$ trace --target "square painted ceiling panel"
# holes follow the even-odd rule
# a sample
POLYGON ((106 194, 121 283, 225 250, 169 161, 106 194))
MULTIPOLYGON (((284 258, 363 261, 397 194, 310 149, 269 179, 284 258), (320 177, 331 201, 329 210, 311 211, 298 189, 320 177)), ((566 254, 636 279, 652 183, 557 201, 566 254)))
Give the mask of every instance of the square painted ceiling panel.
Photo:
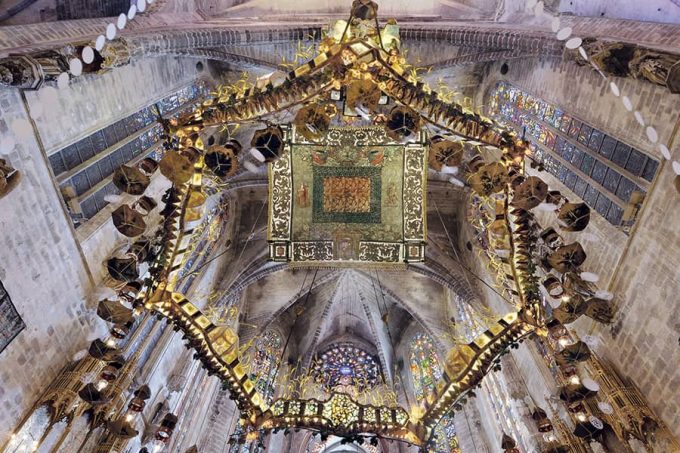
POLYGON ((427 153, 424 136, 417 136, 417 143, 403 144, 392 141, 381 127, 331 128, 323 139, 313 142, 295 134, 295 127, 286 128, 286 147, 282 157, 270 165, 269 243, 271 259, 306 266, 324 265, 353 266, 388 266, 423 260, 426 230, 425 219, 425 199, 427 168, 427 153))

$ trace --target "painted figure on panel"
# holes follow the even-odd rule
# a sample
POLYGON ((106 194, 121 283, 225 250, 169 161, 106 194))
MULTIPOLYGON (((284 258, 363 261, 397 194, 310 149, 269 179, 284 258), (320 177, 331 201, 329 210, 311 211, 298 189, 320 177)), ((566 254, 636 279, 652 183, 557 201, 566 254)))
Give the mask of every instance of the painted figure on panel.
POLYGON ((305 183, 302 183, 299 188, 297 192, 297 203, 298 207, 303 208, 309 208, 311 204, 310 203, 309 189, 305 183))
POLYGON ((316 151, 312 153, 312 160, 315 165, 325 165, 328 159, 328 156, 326 151, 316 151))
POLYGON ((392 182, 387 186, 387 190, 385 202, 385 206, 390 207, 398 207, 398 196, 396 184, 392 182))
POLYGON ((338 258, 341 260, 350 260, 354 258, 353 242, 351 238, 340 238, 338 242, 338 258))
POLYGON ((383 162, 385 155, 384 151, 380 150, 372 150, 368 152, 368 159, 371 165, 373 166, 377 166, 381 164, 383 162))

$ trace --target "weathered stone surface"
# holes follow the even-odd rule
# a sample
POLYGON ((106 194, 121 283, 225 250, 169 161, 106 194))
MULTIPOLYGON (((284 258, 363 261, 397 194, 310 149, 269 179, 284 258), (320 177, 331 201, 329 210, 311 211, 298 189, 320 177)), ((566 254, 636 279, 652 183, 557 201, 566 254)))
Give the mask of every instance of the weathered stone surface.
MULTIPOLYGON (((680 212, 677 208, 678 195, 673 186, 674 173, 669 163, 662 163, 648 195, 642 212, 631 234, 626 235, 612 226, 596 213, 592 214, 591 223, 583 233, 565 233, 564 237, 581 241, 588 256, 583 269, 600 275, 599 286, 615 293, 614 303, 618 312, 611 327, 603 326, 588 320, 580 320, 573 325, 581 335, 594 334, 599 338, 598 352, 611 361, 624 376, 632 379, 649 401, 650 405, 676 435, 680 435, 680 396, 671 384, 678 373, 677 364, 680 357, 677 341, 680 334, 680 319, 677 315, 677 295, 680 289, 680 231, 676 226, 680 220, 680 212), (583 241, 584 232, 592 235, 583 241)), ((661 154, 646 138, 644 129, 623 106, 620 99, 610 93, 608 84, 595 72, 572 64, 532 61, 522 65, 512 65, 506 80, 527 91, 564 108, 569 113, 611 135, 663 161, 661 154)), ((622 94, 629 96, 635 109, 639 110, 648 124, 657 128, 661 143, 670 143, 677 120, 677 108, 680 96, 670 94, 662 87, 628 79, 616 81, 622 94)), ((545 171, 539 175, 553 188, 576 200, 577 196, 545 171)), ((491 69, 480 94, 501 80, 497 65, 491 69)), ((676 160, 680 154, 677 143, 670 151, 676 160)), ((543 212, 542 221, 547 227, 550 215, 543 212)))
MULTIPOLYGON (((0 398, 4 410, 0 412, 0 439, 4 439, 34 400, 75 352, 85 347, 90 336, 101 332, 101 326, 88 308, 94 283, 70 228, 69 221, 61 207, 61 199, 53 184, 45 159, 34 137, 20 139, 10 157, 26 176, 19 187, 0 202, 0 276, 17 309, 27 326, 0 356, 0 367, 4 372, 2 386, 5 392, 0 398)), ((0 117, 9 124, 16 120, 27 119, 23 103, 18 93, 11 91, 0 91, 0 98, 9 102, 10 107, 0 112, 0 117)))
MULTIPOLYGON (((0 275, 27 327, 0 356, 0 369, 8 370, 2 382, 5 393, 0 399, 7 408, 0 416, 0 439, 4 439, 7 432, 14 427, 23 414, 74 353, 86 346, 88 340, 104 333, 103 325, 95 315, 93 290, 104 275, 101 263, 124 239, 115 231, 106 209, 80 229, 76 236, 62 207, 62 201, 44 155, 34 137, 15 140, 19 143, 9 156, 26 176, 17 190, 0 201, 0 241, 5 245, 0 248, 0 275)), ((34 122, 46 152, 55 151, 164 97, 182 87, 192 83, 196 76, 195 61, 158 58, 147 60, 97 76, 80 78, 69 89, 56 91, 56 102, 47 106, 43 115, 34 122)), ((27 119, 26 110, 18 92, 0 90, 0 123, 7 125, 18 119, 27 119)), ((45 103, 43 93, 27 93, 28 107, 33 109, 37 102, 45 103)), ((149 191, 159 193, 165 184, 153 183, 149 191)), ((11 127, 4 126, 2 134, 12 134, 11 127)))

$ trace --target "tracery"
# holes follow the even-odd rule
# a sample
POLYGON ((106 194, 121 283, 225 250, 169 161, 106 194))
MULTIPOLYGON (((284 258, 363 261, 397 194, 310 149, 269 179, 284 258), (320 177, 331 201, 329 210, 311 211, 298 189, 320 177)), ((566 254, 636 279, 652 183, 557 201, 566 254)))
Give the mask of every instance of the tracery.
POLYGON ((350 344, 340 344, 331 347, 318 356, 312 369, 316 382, 323 384, 327 389, 332 389, 338 386, 355 386, 361 391, 374 387, 378 382, 381 374, 379 366, 374 357, 362 349, 350 344))
MULTIPOLYGON (((411 341, 410 356, 410 365, 416 399, 427 403, 428 399, 435 390, 435 386, 442 376, 442 366, 434 345, 430 337, 422 333, 417 333, 411 341)), ((449 415, 445 415, 439 422, 434 430, 434 438, 431 442, 435 452, 446 451, 459 452, 454 419, 449 415)))
POLYGON ((256 388, 267 402, 271 402, 273 396, 275 392, 275 383, 280 362, 283 343, 282 339, 279 333, 273 330, 268 330, 256 340, 253 346, 253 356, 250 374, 255 383, 256 388))

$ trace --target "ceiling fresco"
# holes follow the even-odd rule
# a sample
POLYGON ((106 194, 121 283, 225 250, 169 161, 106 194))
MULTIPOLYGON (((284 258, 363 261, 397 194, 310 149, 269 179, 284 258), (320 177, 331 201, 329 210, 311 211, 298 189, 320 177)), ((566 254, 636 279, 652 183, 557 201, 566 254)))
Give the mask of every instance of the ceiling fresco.
POLYGON ((427 150, 423 134, 416 143, 402 144, 391 140, 380 126, 361 128, 330 128, 323 140, 309 141, 296 132, 295 128, 290 129, 290 144, 280 159, 273 163, 271 168, 269 232, 271 259, 307 265, 331 261, 335 264, 354 265, 396 264, 424 260, 424 245, 426 237, 424 192, 427 180, 427 150))

